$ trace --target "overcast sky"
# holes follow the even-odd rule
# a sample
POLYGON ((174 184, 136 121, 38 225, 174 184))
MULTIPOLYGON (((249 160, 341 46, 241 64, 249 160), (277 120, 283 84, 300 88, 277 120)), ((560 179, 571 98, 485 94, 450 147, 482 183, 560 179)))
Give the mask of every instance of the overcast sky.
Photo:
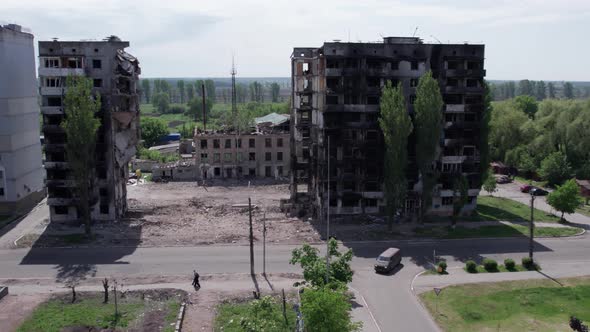
POLYGON ((380 41, 382 36, 411 36, 417 26, 416 35, 428 41, 455 42, 485 43, 487 79, 517 79, 589 81, 590 77, 590 0, 466 0, 462 1, 330 0, 233 0, 50 0, 0 0, 0 22, 20 24, 31 29, 37 41, 57 37, 61 40, 100 39, 113 34, 132 43, 128 51, 139 58, 144 77, 220 77, 229 75, 232 57, 235 53, 238 75, 244 77, 290 76, 290 56, 293 47, 319 47, 323 42, 338 39, 345 41, 380 41))

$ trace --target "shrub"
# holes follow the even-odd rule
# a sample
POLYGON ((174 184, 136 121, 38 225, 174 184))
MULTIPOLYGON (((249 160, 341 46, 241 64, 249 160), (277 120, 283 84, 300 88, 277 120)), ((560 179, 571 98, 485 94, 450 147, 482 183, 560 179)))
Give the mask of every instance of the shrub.
POLYGON ((496 261, 492 259, 487 258, 483 260, 483 265, 486 271, 491 272, 497 271, 498 269, 498 265, 496 261))
POLYGON ((446 272, 447 267, 447 263, 444 261, 440 261, 438 264, 438 270, 437 268, 438 273, 442 273, 441 274, 446 272))
POLYGON ((515 270, 515 264, 514 260, 510 259, 506 259, 504 260, 504 264, 506 268, 506 269, 510 271, 515 270))
POLYGON ((525 257, 523 258, 522 259, 522 264, 526 269, 531 270, 535 268, 533 260, 529 257, 525 257))
POLYGON ((186 107, 178 105, 173 105, 175 106, 171 106, 168 110, 168 113, 177 114, 182 114, 186 112, 186 107))
POLYGON ((468 260, 466 263, 466 268, 467 272, 472 273, 476 273, 477 271, 477 264, 472 260, 468 260))

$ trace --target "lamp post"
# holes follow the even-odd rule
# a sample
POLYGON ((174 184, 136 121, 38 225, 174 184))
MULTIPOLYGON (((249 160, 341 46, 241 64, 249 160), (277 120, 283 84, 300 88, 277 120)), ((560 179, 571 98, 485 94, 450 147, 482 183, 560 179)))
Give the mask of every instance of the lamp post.
POLYGON ((530 217, 529 238, 529 257, 532 263, 533 261, 533 252, 534 242, 533 244, 534 235, 533 230, 534 232, 534 222, 533 224, 534 218, 534 205, 535 193, 536 189, 532 189, 529 191, 531 198, 531 213, 530 217))

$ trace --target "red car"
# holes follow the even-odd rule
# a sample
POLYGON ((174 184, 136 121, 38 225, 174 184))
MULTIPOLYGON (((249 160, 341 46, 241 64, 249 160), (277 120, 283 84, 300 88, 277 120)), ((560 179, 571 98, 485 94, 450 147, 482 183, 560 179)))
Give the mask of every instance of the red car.
POLYGON ((530 185, 523 185, 520 187, 520 191, 524 193, 528 193, 530 190, 534 188, 534 186, 530 185))

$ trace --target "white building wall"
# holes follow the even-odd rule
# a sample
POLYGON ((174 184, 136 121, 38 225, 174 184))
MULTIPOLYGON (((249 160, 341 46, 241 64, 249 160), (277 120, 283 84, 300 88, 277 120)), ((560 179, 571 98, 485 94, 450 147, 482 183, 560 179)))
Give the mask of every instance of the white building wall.
POLYGON ((0 27, 0 168, 4 169, 4 179, 0 179, 4 184, 4 195, 0 197, 0 202, 16 202, 35 192, 43 190, 43 172, 41 156, 39 121, 39 106, 38 101, 33 42, 33 35, 4 27, 0 27))

